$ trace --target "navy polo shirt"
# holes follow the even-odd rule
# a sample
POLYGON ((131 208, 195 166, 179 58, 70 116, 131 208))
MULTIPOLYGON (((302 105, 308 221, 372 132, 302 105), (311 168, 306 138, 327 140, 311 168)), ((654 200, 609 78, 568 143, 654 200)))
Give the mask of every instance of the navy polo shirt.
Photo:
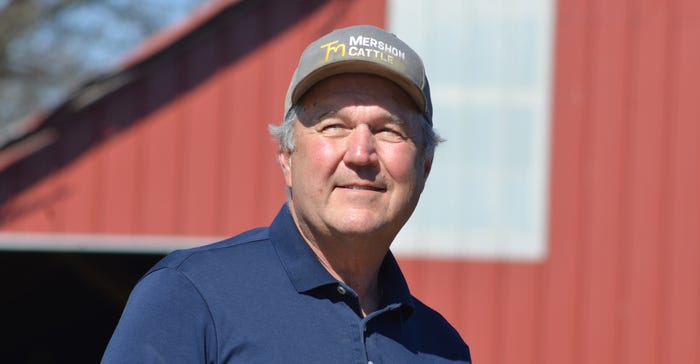
POLYGON ((381 308, 363 318, 357 297, 351 288, 333 278, 320 263, 299 232, 285 204, 269 228, 252 230, 225 241, 202 247, 173 252, 153 267, 134 288, 101 363, 363 363, 470 363, 469 349, 458 334, 442 316, 411 296, 404 278, 392 254, 388 253, 380 270, 380 284, 383 290, 381 308))

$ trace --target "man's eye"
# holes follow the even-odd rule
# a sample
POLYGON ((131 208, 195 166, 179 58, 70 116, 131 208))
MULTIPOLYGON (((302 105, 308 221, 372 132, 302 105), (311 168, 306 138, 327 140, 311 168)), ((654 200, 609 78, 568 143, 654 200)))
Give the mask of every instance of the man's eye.
POLYGON ((385 140, 394 141, 401 141, 407 139, 406 135, 402 132, 402 131, 390 128, 383 128, 377 132, 377 135, 381 138, 385 140))
POLYGON ((344 125, 340 124, 328 124, 322 126, 319 131, 324 134, 333 136, 336 135, 340 135, 344 133, 347 133, 348 130, 344 125))

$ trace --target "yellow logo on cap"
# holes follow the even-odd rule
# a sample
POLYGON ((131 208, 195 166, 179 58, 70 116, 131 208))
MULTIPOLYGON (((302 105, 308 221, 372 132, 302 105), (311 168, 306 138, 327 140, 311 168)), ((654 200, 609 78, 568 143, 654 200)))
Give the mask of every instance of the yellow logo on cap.
POLYGON ((331 42, 321 45, 321 48, 326 48, 326 52, 324 61, 327 62, 329 58, 330 54, 330 52, 338 53, 339 50, 341 52, 341 56, 345 56, 346 48, 345 44, 339 44, 335 46, 333 45, 340 42, 336 40, 331 42))

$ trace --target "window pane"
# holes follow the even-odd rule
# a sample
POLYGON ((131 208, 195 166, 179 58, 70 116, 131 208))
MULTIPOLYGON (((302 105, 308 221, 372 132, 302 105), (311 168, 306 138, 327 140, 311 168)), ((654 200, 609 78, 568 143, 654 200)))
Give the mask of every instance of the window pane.
POLYGON ((398 254, 466 257, 478 259, 541 260, 546 254, 546 221, 550 118, 550 85, 554 6, 552 0, 389 0, 388 27, 417 50, 424 60, 433 94, 435 128, 447 141, 438 148, 432 172, 418 208, 391 248, 398 254))

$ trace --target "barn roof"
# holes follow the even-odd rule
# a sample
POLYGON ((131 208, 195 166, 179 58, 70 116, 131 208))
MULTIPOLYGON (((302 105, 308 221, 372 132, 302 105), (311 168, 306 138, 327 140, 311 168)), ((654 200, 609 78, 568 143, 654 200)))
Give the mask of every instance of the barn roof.
POLYGON ((158 32, 141 43, 110 68, 103 69, 97 73, 93 73, 75 81, 75 86, 56 102, 38 108, 27 116, 4 127, 0 133, 0 170, 12 163, 44 143, 36 142, 37 139, 48 141, 46 137, 33 139, 29 146, 21 144, 29 139, 47 125, 47 121, 59 113, 75 112, 104 97, 130 80, 152 58, 175 47, 199 28, 223 12, 242 2, 242 0, 215 0, 201 6, 182 20, 158 32))
POLYGON ((51 242, 56 243, 55 234, 68 234, 200 236, 215 236, 267 222, 284 198, 278 168, 274 160, 275 147, 267 131, 267 125, 281 119, 283 97, 297 56, 308 42, 335 28, 361 22, 382 26, 384 19, 383 4, 369 0, 355 1, 220 0, 200 9, 184 21, 146 41, 112 69, 87 80, 53 107, 38 111, 15 126, 12 134, 0 143, 0 225, 5 232, 49 233, 51 242), (238 178, 244 170, 248 178, 238 178))

